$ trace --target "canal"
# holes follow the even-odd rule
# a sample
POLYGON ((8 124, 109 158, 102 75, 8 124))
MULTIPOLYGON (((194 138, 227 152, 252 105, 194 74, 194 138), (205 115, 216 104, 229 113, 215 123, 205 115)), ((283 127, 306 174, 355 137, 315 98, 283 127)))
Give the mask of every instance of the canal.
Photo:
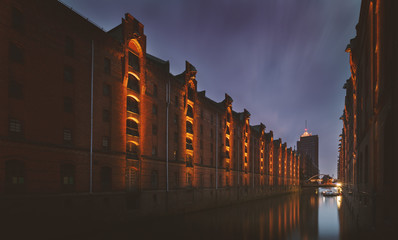
POLYGON ((204 239, 305 239, 351 239, 353 238, 340 236, 340 221, 342 213, 342 196, 325 197, 320 193, 325 189, 319 188, 303 189, 300 193, 287 194, 225 207, 170 217, 159 217, 136 222, 130 222, 112 229, 102 229, 91 235, 96 235, 101 239, 204 239))

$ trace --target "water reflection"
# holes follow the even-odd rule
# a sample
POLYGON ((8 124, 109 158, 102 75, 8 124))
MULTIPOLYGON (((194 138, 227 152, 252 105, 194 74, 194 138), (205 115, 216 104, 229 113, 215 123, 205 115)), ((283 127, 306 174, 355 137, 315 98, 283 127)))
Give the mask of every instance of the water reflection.
MULTIPOLYGON (((326 197, 321 195, 319 197, 319 219, 318 223, 319 235, 319 239, 339 239, 339 227, 338 206, 338 202, 337 197, 341 200, 341 196, 330 197, 326 197)), ((322 192, 321 188, 319 192, 322 192)))
MULTIPOLYGON (((131 223, 124 227, 122 227, 139 239, 156 239, 160 238, 183 239, 338 239, 339 235, 339 223, 337 206, 339 201, 336 197, 324 197, 315 189, 310 190, 306 190, 301 193, 285 195, 263 200, 253 201, 237 205, 194 213, 181 216, 158 218, 155 220, 149 220, 138 223, 131 223)), ((128 233, 124 234, 120 230, 121 237, 128 238, 128 233)))

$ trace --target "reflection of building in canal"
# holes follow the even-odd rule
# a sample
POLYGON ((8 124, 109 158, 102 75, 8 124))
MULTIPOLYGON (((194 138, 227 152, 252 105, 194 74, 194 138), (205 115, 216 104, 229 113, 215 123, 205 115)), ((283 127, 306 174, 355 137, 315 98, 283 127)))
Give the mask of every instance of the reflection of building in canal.
POLYGON ((303 192, 301 196, 299 208, 300 208, 299 214, 300 218, 299 217, 300 227, 300 239, 314 239, 318 237, 318 209, 319 205, 318 198, 318 190, 312 189, 307 192, 303 192))

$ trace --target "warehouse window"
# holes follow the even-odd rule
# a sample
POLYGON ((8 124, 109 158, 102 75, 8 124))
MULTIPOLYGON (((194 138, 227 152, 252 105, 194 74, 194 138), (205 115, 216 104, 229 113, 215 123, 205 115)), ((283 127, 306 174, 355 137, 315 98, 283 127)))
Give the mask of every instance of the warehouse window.
POLYGON ((188 87, 188 99, 192 101, 194 101, 194 89, 192 87, 188 87))
POLYGON ((131 90, 135 91, 139 93, 140 91, 139 85, 139 81, 134 75, 130 74, 129 73, 128 79, 127 88, 131 90))
POLYGON ((110 146, 110 140, 108 136, 103 136, 102 143, 103 150, 109 150, 110 146))
POLYGON ((10 160, 5 162, 5 168, 6 192, 11 193, 15 193, 22 192, 26 189, 24 189, 25 185, 25 167, 23 162, 15 160, 10 160))
POLYGON ((157 115, 158 109, 156 104, 153 104, 152 109, 152 113, 153 115, 157 115))
POLYGON ((128 58, 128 65, 134 69, 135 71, 140 72, 140 64, 139 57, 133 53, 129 51, 128 58))
POLYGON ((193 150, 193 144, 192 139, 188 138, 186 138, 186 149, 191 150, 193 150))
POLYGON ((186 121, 186 132, 192 134, 193 134, 193 126, 191 122, 190 121, 186 121))
POLYGON ((63 136, 64 143, 71 143, 72 139, 72 131, 69 129, 64 129, 63 136))
POLYGON ((131 119, 127 119, 126 126, 126 133, 129 135, 135 136, 139 136, 138 125, 138 123, 131 119))
POLYGON ((24 17, 21 11, 18 9, 14 7, 12 9, 12 27, 17 30, 22 31, 24 30, 24 17))
POLYGON ((13 133, 21 133, 22 131, 22 125, 20 120, 14 119, 10 119, 9 122, 9 131, 13 133))
POLYGON ((136 144, 133 142, 127 142, 126 146, 127 158, 132 159, 138 159, 138 148, 137 144, 136 144))
POLYGON ((191 118, 193 118, 193 109, 191 105, 188 105, 187 110, 187 116, 191 118))
POLYGON ((62 164, 60 168, 60 172, 62 191, 67 192, 73 191, 75 186, 75 166, 71 164, 62 164))
POLYGON ((127 100, 127 111, 128 111, 139 114, 139 104, 137 100, 131 97, 128 97, 127 100))
POLYGON ((158 94, 158 88, 156 84, 154 84, 153 87, 153 95, 155 98, 158 94))
POLYGON ((108 84, 104 84, 103 87, 103 95, 106 96, 110 96, 111 94, 111 86, 108 84))

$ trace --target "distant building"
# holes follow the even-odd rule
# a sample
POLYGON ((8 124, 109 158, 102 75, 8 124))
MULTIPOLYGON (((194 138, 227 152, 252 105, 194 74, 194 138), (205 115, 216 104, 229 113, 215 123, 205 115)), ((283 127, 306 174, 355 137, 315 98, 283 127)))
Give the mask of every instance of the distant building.
POLYGON ((308 156, 304 158, 305 160, 301 162, 302 173, 302 177, 303 179, 307 179, 319 173, 319 140, 318 135, 312 135, 310 132, 309 134, 306 128, 305 131, 300 137, 300 139, 301 140, 297 141, 297 148, 299 153, 303 155, 307 155, 308 156))

